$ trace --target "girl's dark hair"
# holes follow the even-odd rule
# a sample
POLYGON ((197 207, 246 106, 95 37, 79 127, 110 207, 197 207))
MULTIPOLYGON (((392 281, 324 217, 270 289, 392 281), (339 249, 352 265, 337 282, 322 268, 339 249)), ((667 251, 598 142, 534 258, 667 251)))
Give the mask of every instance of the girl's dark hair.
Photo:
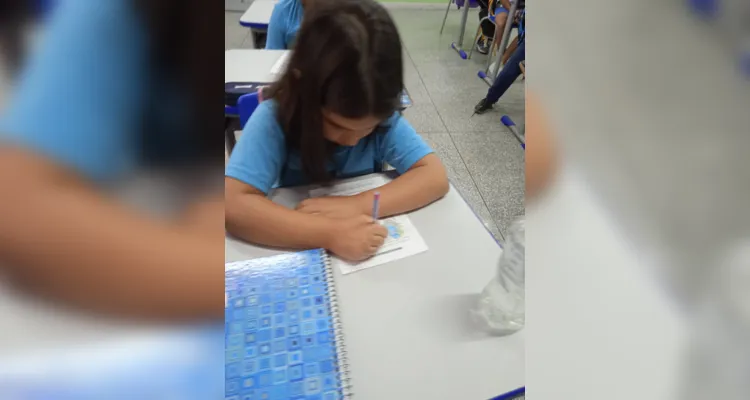
MULTIPOLYGON (((212 162, 221 163, 223 142, 216 130, 225 122, 216 107, 217 99, 222 98, 221 85, 216 84, 214 75, 205 73, 216 65, 220 55, 214 35, 210 34, 215 24, 204 23, 213 15, 207 15, 207 9, 220 9, 209 5, 203 0, 131 0, 147 29, 152 63, 151 67, 158 79, 167 80, 175 79, 173 89, 180 90, 179 116, 184 118, 186 129, 169 135, 162 135, 163 126, 159 126, 155 121, 163 121, 165 117, 152 114, 145 116, 140 134, 145 161, 169 164, 178 163, 212 162), (189 29, 181 29, 182 25, 189 25, 189 29)), ((24 54, 22 30, 29 20, 43 16, 31 0, 0 0, 0 52, 9 53, 11 67, 19 68, 24 54)), ((158 102, 162 99, 157 95, 150 100, 158 102)))
MULTIPOLYGON (((31 18, 33 8, 31 6, 28 0, 21 1, 17 0, 0 0, 0 51, 4 57, 10 68, 11 73, 15 74, 20 67, 24 54, 24 43, 23 29, 31 18)), ((1 70, 4 65, 0 65, 1 70)))
MULTIPOLYGON (((157 77, 176 80, 174 89, 180 91, 180 115, 185 121, 184 131, 179 132, 178 144, 171 141, 165 143, 153 142, 164 135, 155 134, 162 128, 152 123, 160 117, 155 115, 146 115, 142 132, 146 162, 156 159, 162 163, 175 164, 212 162, 220 163, 224 143, 217 131, 224 122, 223 117, 216 110, 217 96, 223 96, 215 80, 215 76, 206 72, 214 70, 217 61, 213 54, 220 55, 211 31, 216 25, 203 22, 213 16, 204 0, 133 0, 137 11, 142 16, 148 32, 152 67, 157 77), (177 23, 189 25, 189 29, 181 29, 177 23), (165 159, 164 154, 172 154, 171 158, 165 159)), ((152 100, 158 102, 160 98, 156 96, 152 100)))
POLYGON ((350 119, 372 116, 386 120, 398 109, 403 85, 402 49, 398 31, 388 12, 375 0, 314 0, 306 9, 291 58, 284 74, 265 94, 276 101, 278 119, 285 133, 287 149, 299 151, 304 172, 311 181, 325 183, 333 179, 326 166, 336 146, 324 138, 322 108, 350 119))

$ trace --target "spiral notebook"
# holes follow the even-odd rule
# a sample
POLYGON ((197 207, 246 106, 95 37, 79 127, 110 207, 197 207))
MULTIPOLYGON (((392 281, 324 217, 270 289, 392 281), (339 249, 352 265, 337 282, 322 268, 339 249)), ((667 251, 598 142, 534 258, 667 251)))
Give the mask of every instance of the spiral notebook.
POLYGON ((225 396, 226 400, 263 399, 311 399, 330 400, 349 399, 350 391, 344 345, 342 339, 333 274, 327 253, 323 250, 306 251, 226 264, 225 269, 225 396))

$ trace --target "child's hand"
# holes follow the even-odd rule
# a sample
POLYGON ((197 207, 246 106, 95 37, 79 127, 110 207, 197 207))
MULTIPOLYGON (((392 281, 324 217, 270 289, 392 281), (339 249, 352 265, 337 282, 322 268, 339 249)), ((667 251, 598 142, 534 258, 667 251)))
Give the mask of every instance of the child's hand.
POLYGON ((371 216, 363 215, 357 215, 357 216, 339 220, 334 224, 335 230, 332 235, 332 239, 328 249, 338 256, 346 260, 353 261, 360 261, 368 258, 375 254, 383 243, 388 234, 387 229, 373 220, 371 216))
POLYGON ((328 197, 312 198, 304 200, 297 205, 297 211, 309 214, 317 214, 331 218, 338 219, 349 218, 368 214, 363 209, 359 197, 332 196, 328 197))

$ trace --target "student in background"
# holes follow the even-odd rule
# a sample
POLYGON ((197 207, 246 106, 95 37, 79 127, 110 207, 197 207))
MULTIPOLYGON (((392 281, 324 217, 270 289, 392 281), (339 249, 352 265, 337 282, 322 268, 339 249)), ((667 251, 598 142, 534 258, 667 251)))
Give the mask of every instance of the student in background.
POLYGON ((268 92, 270 98, 259 105, 245 126, 241 137, 230 158, 226 171, 225 193, 227 230, 236 236, 254 243, 289 248, 325 248, 346 259, 359 260, 369 257, 379 248, 388 232, 372 219, 373 191, 350 197, 327 197, 304 200, 294 211, 274 203, 266 197, 273 187, 313 183, 326 184, 337 178, 346 178, 380 171, 384 161, 396 168, 400 176, 381 188, 380 216, 384 217, 407 212, 427 205, 443 196, 449 189, 446 171, 440 160, 398 112, 403 81, 403 68, 401 42, 396 28, 387 11, 376 0, 316 0, 315 8, 309 11, 300 30, 298 44, 285 74, 268 92))
POLYGON ((477 40, 476 47, 477 51, 482 54, 488 54, 493 43, 498 43, 503 31, 509 11, 510 5, 510 0, 478 0, 479 8, 479 22, 482 33, 477 40), (489 7, 495 7, 494 13, 495 17, 494 23, 489 18, 490 14, 489 7))
POLYGON ((293 47, 302 20, 305 4, 315 0, 281 0, 275 5, 270 19, 268 28, 265 48, 271 50, 287 50, 293 47))
MULTIPOLYGON (((204 60, 217 46, 206 39, 205 4, 201 1, 110 0, 105 1, 61 0, 43 28, 46 32, 39 48, 29 55, 14 94, 0 118, 0 237, 0 273, 21 287, 54 301, 102 313, 139 318, 223 318, 223 200, 216 191, 185 196, 193 200, 177 215, 158 218, 139 208, 129 206, 114 193, 139 175, 153 176, 162 171, 191 171, 215 164, 220 169, 222 142, 215 134, 219 119, 211 119, 212 100, 220 95, 205 76, 204 60), (174 19, 189 23, 192 29, 182 31, 172 28, 174 19)), ((193 188, 199 186, 198 180, 188 180, 193 188)))
POLYGON ((512 84, 522 73, 520 63, 525 60, 525 17, 526 13, 524 9, 518 18, 519 32, 517 39, 509 46, 509 50, 513 51, 503 68, 498 72, 492 86, 489 88, 486 96, 478 102, 474 109, 475 114, 481 114, 492 108, 492 107, 512 84))

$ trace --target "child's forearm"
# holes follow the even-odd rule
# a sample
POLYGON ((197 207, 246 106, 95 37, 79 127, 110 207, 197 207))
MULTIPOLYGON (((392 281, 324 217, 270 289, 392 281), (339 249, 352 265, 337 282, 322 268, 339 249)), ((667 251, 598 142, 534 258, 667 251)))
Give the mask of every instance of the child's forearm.
POLYGON ((299 212, 274 203, 261 194, 253 194, 237 193, 226 198, 226 228, 229 233, 242 239, 254 243, 269 246, 297 249, 328 248, 331 236, 335 233, 332 220, 326 217, 299 212))
POLYGON ((380 192, 379 217, 385 217, 405 213, 428 205, 444 196, 450 190, 445 169, 437 156, 428 155, 430 163, 425 165, 416 166, 382 187, 357 195, 364 213, 369 213, 372 209, 374 192, 380 192))
POLYGON ((52 167, 27 157, 0 153, 0 184, 7 189, 0 200, 0 257, 5 274, 11 281, 44 297, 96 312, 139 318, 201 318, 220 319, 223 311, 223 236, 192 235, 166 221, 160 222, 148 218, 106 199, 80 181, 66 178, 58 180, 52 167))

